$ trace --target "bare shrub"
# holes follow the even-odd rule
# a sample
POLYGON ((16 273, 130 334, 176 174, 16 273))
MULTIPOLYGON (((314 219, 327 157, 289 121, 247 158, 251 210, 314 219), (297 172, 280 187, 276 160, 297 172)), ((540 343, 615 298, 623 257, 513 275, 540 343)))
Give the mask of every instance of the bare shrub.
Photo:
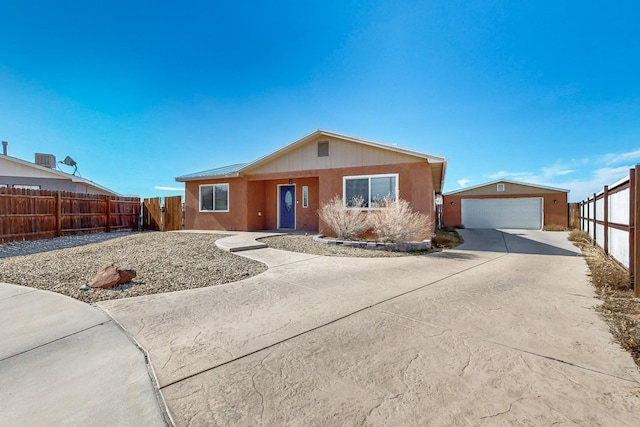
POLYGON ((339 239, 348 240, 355 240, 370 228, 366 219, 366 215, 361 209, 364 205, 364 200, 361 198, 354 198, 349 203, 350 208, 346 208, 341 198, 337 194, 329 202, 322 204, 318 212, 320 218, 336 235, 339 239))
POLYGON ((400 199, 397 201, 390 197, 387 197, 373 206, 381 209, 370 211, 368 215, 368 222, 373 232, 377 235, 379 240, 383 242, 393 242, 397 243, 413 241, 420 241, 431 236, 432 228, 432 222, 428 216, 418 212, 414 212, 407 201, 400 199))

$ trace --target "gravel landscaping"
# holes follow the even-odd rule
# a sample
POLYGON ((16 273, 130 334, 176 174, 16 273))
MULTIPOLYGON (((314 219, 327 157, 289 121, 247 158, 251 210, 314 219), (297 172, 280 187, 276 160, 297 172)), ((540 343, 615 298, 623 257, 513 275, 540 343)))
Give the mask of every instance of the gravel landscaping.
MULTIPOLYGON (((90 303, 104 300, 130 297, 210 286, 242 280, 265 271, 267 267, 263 264, 219 249, 213 242, 228 235, 188 233, 132 232, 117 232, 78 235, 42 240, 14 242, 0 244, 0 282, 26 286, 60 293, 90 303), (82 286, 88 284, 101 266, 113 262, 118 268, 136 270, 138 276, 131 282, 108 289, 80 290, 82 286)), ((314 242, 313 236, 297 235, 283 235, 260 239, 271 248, 317 255, 349 257, 398 257, 415 255, 420 253, 397 252, 331 245, 314 242)))
POLYGON ((263 238, 259 240, 272 248, 277 249, 310 254, 328 256, 355 257, 394 257, 411 256, 425 252, 415 252, 411 253, 405 252, 397 252, 381 250, 367 249, 319 243, 313 240, 313 236, 297 235, 282 235, 263 238))
POLYGON ((218 285, 251 277, 266 270, 266 265, 219 249, 214 242, 225 235, 185 233, 163 233, 157 232, 121 233, 103 233, 35 241, 0 244, 0 282, 15 284, 61 293, 85 302, 92 302, 218 285), (100 266, 108 263, 115 263, 119 268, 136 270, 138 276, 131 282, 108 289, 79 290, 81 286, 86 284, 94 277, 100 266))

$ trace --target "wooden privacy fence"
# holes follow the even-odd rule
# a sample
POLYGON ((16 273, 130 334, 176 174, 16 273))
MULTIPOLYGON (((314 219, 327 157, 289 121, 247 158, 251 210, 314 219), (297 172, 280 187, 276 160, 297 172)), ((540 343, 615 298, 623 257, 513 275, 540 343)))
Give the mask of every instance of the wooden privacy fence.
POLYGON ((164 197, 164 205, 162 205, 162 201, 160 197, 152 198, 145 198, 143 203, 142 218, 142 228, 146 230, 167 231, 181 230, 183 223, 183 209, 181 196, 164 197))
POLYGON ((121 229, 137 229, 140 210, 140 199, 136 197, 120 197, 104 195, 41 190, 27 190, 11 188, 0 188, 0 243, 22 240, 30 240, 50 238, 70 234, 97 232, 108 232, 121 229))
POLYGON ((593 197, 578 203, 580 214, 580 229, 588 232, 596 244, 602 248, 606 254, 611 256, 628 269, 632 286, 634 287, 635 295, 640 297, 640 284, 636 283, 636 272, 640 271, 640 233, 636 232, 635 224, 640 224, 640 185, 637 185, 636 177, 640 176, 640 165, 636 165, 629 173, 629 177, 603 189, 600 193, 594 193, 593 197))

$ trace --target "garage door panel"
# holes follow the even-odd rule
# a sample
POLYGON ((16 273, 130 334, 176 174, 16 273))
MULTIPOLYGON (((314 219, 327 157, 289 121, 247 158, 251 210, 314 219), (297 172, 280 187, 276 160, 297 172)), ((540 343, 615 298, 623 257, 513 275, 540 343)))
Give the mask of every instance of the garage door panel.
POLYGON ((470 228, 506 228, 529 229, 541 229, 543 217, 543 202, 542 198, 502 198, 500 199, 462 199, 462 222, 465 227, 470 228))

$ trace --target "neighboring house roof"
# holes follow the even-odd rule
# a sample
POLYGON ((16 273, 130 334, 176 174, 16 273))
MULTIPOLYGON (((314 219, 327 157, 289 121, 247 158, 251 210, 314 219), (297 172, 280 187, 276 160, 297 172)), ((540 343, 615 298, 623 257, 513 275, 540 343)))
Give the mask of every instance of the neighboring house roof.
POLYGON ((566 189, 557 188, 535 184, 528 183, 502 179, 486 183, 449 192, 443 195, 451 195, 465 192, 481 188, 483 187, 495 185, 501 183, 506 183, 525 186, 543 189, 552 191, 561 192, 567 192, 571 191, 566 189))
POLYGON ((250 163, 241 163, 191 174, 177 177, 175 181, 182 182, 205 179, 232 177, 240 176, 285 154, 308 142, 312 139, 319 135, 336 138, 365 145, 425 159, 432 165, 441 165, 441 172, 439 170, 440 182, 433 182, 437 192, 443 188, 446 165, 446 158, 429 154, 392 145, 371 141, 324 130, 319 129, 285 146, 250 163))
POLYGON ((88 186, 113 195, 119 195, 119 194, 90 180, 54 169, 7 155, 0 154, 0 161, 7 161, 21 166, 25 166, 45 175, 43 176, 37 176, 41 178, 62 179, 66 179, 76 183, 84 184, 88 186))

